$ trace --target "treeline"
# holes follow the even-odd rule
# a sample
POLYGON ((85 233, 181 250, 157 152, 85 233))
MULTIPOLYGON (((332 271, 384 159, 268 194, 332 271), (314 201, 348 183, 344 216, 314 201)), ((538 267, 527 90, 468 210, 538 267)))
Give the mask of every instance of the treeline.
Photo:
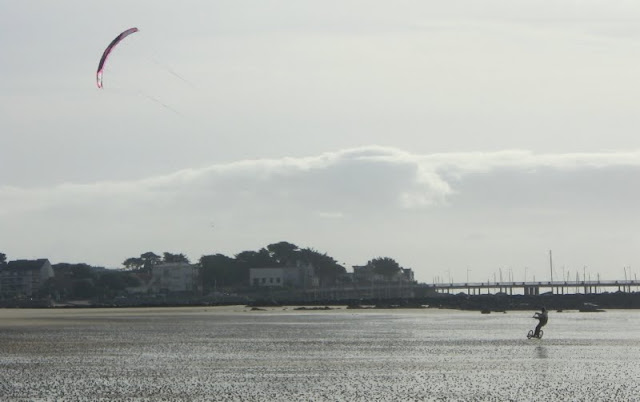
POLYGON ((311 248, 300 248, 294 244, 283 241, 271 244, 257 251, 244 251, 237 254, 232 258, 222 254, 206 255, 202 256, 199 261, 204 290, 210 290, 214 287, 218 288, 248 286, 249 282, 249 268, 271 267, 294 266, 299 263, 313 265, 315 274, 319 279, 321 287, 335 285, 346 272, 346 268, 338 263, 334 258, 311 248))
MULTIPOLYGON (((208 294, 215 290, 229 289, 238 290, 249 287, 249 270, 253 268, 294 266, 298 264, 311 264, 321 287, 330 287, 338 284, 345 280, 347 270, 333 258, 312 248, 301 248, 292 243, 283 241, 271 244, 256 251, 243 251, 232 257, 221 254, 202 255, 196 265, 200 274, 200 285, 204 294, 208 294)), ((154 266, 164 263, 190 263, 189 258, 181 253, 177 254, 165 252, 160 255, 150 251, 137 256, 125 259, 122 264, 123 269, 115 270, 96 267, 83 263, 60 263, 52 265, 56 276, 41 290, 41 296, 49 295, 61 299, 112 298, 126 293, 126 288, 140 286, 142 280, 148 279, 154 266)), ((370 259, 367 264, 375 272, 387 277, 393 276, 402 269, 396 261, 387 257, 370 259)), ((0 265, 5 264, 7 259, 5 253, 0 253, 0 265)))
POLYGON ((54 271, 54 277, 47 282, 40 292, 40 296, 49 296, 55 299, 67 300, 82 299, 112 299, 117 296, 124 294, 127 288, 141 285, 139 277, 130 271, 111 270, 100 267, 93 267, 87 264, 81 263, 76 264, 68 263, 59 263, 51 265, 54 271))
MULTIPOLYGON (((298 264, 311 264, 314 269, 315 276, 319 279, 320 287, 330 287, 338 284, 345 280, 346 268, 337 262, 333 257, 312 248, 301 248, 290 242, 283 241, 271 244, 256 251, 243 251, 232 257, 221 254, 202 255, 197 264, 200 270, 200 276, 203 292, 207 294, 214 290, 227 288, 232 289, 244 288, 249 286, 249 271, 252 268, 294 266, 298 264)), ((183 262, 188 263, 189 259, 183 254, 174 254, 166 252, 161 256, 150 251, 137 257, 129 258, 123 262, 123 266, 129 269, 145 271, 160 263, 175 262, 183 262)), ((368 261, 366 265, 370 267, 373 271, 389 279, 403 269, 394 259, 387 257, 379 257, 368 261)))
MULTIPOLYGON (((221 254, 202 255, 197 263, 200 273, 201 284, 205 294, 217 289, 228 288, 241 288, 249 286, 249 272, 250 268, 293 266, 299 263, 313 265, 315 274, 319 279, 322 286, 329 286, 335 284, 346 273, 346 269, 333 258, 312 248, 299 248, 297 245, 283 241, 271 244, 256 251, 243 251, 232 257, 221 254)), ((173 254, 165 251, 162 256, 151 252, 146 252, 137 257, 127 258, 122 264, 126 269, 139 272, 150 271, 153 266, 163 263, 189 263, 189 259, 183 254, 173 254)))

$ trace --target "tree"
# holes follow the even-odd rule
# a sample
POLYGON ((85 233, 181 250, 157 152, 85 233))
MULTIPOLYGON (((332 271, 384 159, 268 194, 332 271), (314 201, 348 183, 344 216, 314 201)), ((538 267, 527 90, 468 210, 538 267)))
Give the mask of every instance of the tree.
POLYGON ((93 298, 95 295, 95 287, 92 281, 88 279, 84 279, 79 281, 74 282, 72 286, 72 294, 74 298, 85 299, 93 298))
POLYGON ((163 262, 168 263, 189 263, 189 259, 183 254, 182 253, 178 254, 173 254, 168 252, 164 252, 163 255, 163 262))
POLYGON ((2 253, 0 253, 0 265, 5 264, 6 262, 6 254, 2 253))
POLYGON ((158 265, 161 261, 161 257, 152 252, 146 252, 140 256, 143 262, 143 267, 146 271, 150 271, 152 267, 158 265))
POLYGON ((93 282, 96 275, 94 270, 90 265, 83 263, 59 263, 51 265, 55 273, 51 287, 51 294, 55 294, 57 298, 67 299, 84 298, 92 297, 93 282))
POLYGON ((282 266, 295 264, 295 263, 298 258, 298 254, 299 248, 294 244, 283 241, 279 242, 268 245, 267 248, 271 257, 275 260, 278 265, 282 266))
POLYGON ((124 266, 128 269, 131 270, 137 270, 141 269, 144 265, 144 261, 142 258, 136 257, 132 257, 127 259, 121 264, 124 266))
POLYGON ((162 262, 162 258, 156 254, 152 252, 147 252, 142 254, 138 257, 127 258, 122 264, 128 269, 133 270, 139 270, 150 271, 152 267, 157 265, 162 262))
POLYGON ((248 283, 248 269, 243 267, 234 259, 220 254, 202 256, 199 261, 202 284, 206 293, 219 288, 226 287, 246 286, 248 283))
POLYGON ((271 255, 267 249, 263 248, 258 251, 244 251, 235 255, 235 257, 239 265, 246 268, 271 267, 278 265, 278 263, 271 255))
POLYGON ((381 257, 370 260, 366 265, 372 267, 374 272, 384 276, 386 279, 390 279, 402 270, 400 266, 394 259, 387 257, 381 257))
POLYGON ((329 256, 325 253, 321 253, 311 248, 306 248, 299 251, 300 258, 303 262, 310 263, 314 268, 315 275, 319 278, 321 286, 328 286, 335 285, 339 277, 346 273, 346 269, 342 266, 333 258, 329 256))
POLYGON ((74 264, 70 263, 59 263, 53 265, 54 272, 59 276, 65 276, 75 280, 88 278, 91 279, 95 276, 94 272, 91 266, 85 263, 78 263, 74 264))
POLYGON ((112 298, 124 292, 127 287, 135 287, 140 285, 140 281, 132 273, 112 270, 107 270, 99 275, 96 281, 96 293, 101 296, 107 298, 112 298))

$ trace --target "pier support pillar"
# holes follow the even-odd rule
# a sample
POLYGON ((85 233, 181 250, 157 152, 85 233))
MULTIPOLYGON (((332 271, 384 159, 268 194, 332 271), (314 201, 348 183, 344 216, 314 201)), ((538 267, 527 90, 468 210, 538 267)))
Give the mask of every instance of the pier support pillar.
POLYGON ((525 285, 524 290, 525 295, 539 295, 539 286, 526 286, 525 285))

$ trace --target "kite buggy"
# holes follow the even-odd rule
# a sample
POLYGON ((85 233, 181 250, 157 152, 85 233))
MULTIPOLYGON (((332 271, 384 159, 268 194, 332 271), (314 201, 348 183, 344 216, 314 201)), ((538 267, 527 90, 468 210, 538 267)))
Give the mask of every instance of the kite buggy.
POLYGON ((533 317, 534 318, 539 320, 539 322, 534 330, 530 330, 527 335, 528 340, 532 338, 541 339, 544 333, 542 327, 546 325, 548 321, 548 314, 546 308, 542 306, 541 312, 536 312, 533 317))

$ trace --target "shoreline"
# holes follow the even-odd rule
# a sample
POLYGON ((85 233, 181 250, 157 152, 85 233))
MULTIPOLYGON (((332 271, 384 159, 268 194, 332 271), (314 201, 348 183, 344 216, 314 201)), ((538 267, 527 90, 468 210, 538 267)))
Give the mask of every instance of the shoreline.
POLYGON ((275 300, 274 299, 236 300, 221 301, 215 298, 183 298, 177 297, 155 300, 135 298, 122 298, 110 300, 72 300, 56 302, 49 300, 17 300, 0 302, 0 309, 85 309, 105 308, 196 307, 233 306, 245 305, 249 308, 284 307, 303 307, 307 310, 327 310, 340 306, 356 311, 369 309, 382 310, 407 309, 446 309, 497 312, 527 310, 538 310, 543 306, 552 311, 568 310, 593 311, 613 309, 640 309, 640 292, 627 293, 618 292, 614 293, 584 294, 547 294, 531 296, 498 294, 476 295, 469 295, 462 293, 456 295, 442 294, 427 297, 407 298, 369 299, 275 300))

